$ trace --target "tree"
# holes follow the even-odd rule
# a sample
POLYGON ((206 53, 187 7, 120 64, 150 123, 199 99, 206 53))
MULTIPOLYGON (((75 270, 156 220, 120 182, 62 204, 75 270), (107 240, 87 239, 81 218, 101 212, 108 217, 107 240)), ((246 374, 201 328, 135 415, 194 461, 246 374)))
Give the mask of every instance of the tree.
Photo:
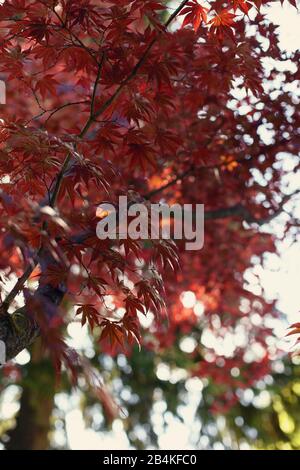
MULTIPOLYGON (((170 11, 168 1, 105 1, 7 0, 0 7, 1 41, 0 69, 7 88, 7 103, 2 108, 0 169, 1 173, 1 239, 2 301, 0 323, 0 339, 5 343, 8 360, 40 338, 58 373, 63 364, 74 382, 80 374, 111 412, 113 408, 94 367, 67 345, 65 340, 66 326, 76 318, 89 325, 96 354, 125 352, 130 355, 135 342, 155 355, 173 346, 180 335, 191 334, 198 344, 186 366, 189 374, 208 378, 219 387, 219 397, 214 406, 220 412, 237 403, 236 388, 250 386, 267 374, 276 348, 269 345, 272 333, 265 320, 278 314, 272 304, 246 283, 245 271, 261 262, 265 253, 276 250, 276 238, 265 225, 282 213, 286 215, 298 193, 291 193, 286 183, 285 158, 294 163, 292 172, 299 170, 299 110, 291 86, 299 80, 297 65, 299 53, 287 55, 279 49, 276 29, 261 10, 269 1, 211 1, 207 6, 195 0, 183 1, 170 11), (127 195, 129 202, 205 203, 205 244, 201 251, 193 253, 184 250, 183 240, 176 245, 167 240, 101 240, 96 236, 97 206, 104 202, 116 203, 119 195, 127 195), (223 349, 227 338, 233 338, 241 332, 245 341, 233 345, 228 353, 223 349), (146 333, 141 326, 142 315, 154 318, 146 333), (214 347, 205 347, 204 333, 215 339, 214 347), (288 61, 284 74, 278 70, 278 61, 288 61)), ((296 237, 297 222, 290 216, 286 221, 286 232, 296 237)))

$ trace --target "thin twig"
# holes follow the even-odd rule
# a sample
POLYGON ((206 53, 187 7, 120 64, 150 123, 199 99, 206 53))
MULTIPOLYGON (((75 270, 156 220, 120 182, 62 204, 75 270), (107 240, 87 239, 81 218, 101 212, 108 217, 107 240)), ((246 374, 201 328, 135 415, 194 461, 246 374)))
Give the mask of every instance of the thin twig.
MULTIPOLYGON (((110 98, 103 104, 95 114, 95 118, 98 118, 102 113, 106 111, 113 102, 120 94, 126 85, 134 78, 138 71, 144 63, 149 53, 156 42, 161 35, 163 31, 159 31, 156 37, 152 39, 152 40, 149 44, 141 57, 130 73, 120 85, 110 98)), ((188 2, 190 0, 184 0, 179 6, 173 13, 169 18, 163 27, 167 28, 180 12, 188 2)))

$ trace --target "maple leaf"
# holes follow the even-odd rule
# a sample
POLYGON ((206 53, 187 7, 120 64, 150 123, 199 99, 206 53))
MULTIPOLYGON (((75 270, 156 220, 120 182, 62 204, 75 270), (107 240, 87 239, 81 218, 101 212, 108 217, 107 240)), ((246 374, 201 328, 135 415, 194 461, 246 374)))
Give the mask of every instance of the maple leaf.
POLYGON ((106 155, 111 153, 115 153, 117 146, 122 142, 122 136, 119 128, 116 124, 112 123, 108 123, 98 130, 97 136, 93 143, 93 146, 97 152, 102 152, 106 155))
POLYGON ((70 0, 67 5, 67 12, 68 20, 70 27, 71 27, 77 24, 81 25, 88 29, 92 21, 96 21, 99 17, 99 13, 97 11, 96 7, 92 5, 90 0, 81 0, 81 2, 77 4, 77 2, 70 0))
POLYGON ((128 314, 131 315, 136 316, 138 312, 146 314, 145 313, 145 309, 144 305, 141 300, 134 296, 135 295, 130 294, 126 299, 125 302, 125 307, 128 314))
POLYGON ((47 74, 49 75, 46 75, 36 83, 35 90, 40 92, 41 95, 43 99, 45 99, 47 95, 51 95, 56 94, 56 88, 58 84, 57 80, 55 79, 53 75, 47 74))
POLYGON ((102 278, 98 276, 92 276, 90 275, 87 282, 87 287, 91 289, 100 297, 104 294, 102 293, 105 292, 105 288, 107 284, 107 282, 102 278))
POLYGON ((171 240, 159 240, 158 242, 154 242, 155 248, 156 249, 155 256, 156 258, 160 259, 161 262, 163 266, 170 266, 173 271, 176 271, 179 267, 179 260, 177 251, 175 243, 171 240))
POLYGON ((232 27, 234 24, 235 15, 231 13, 228 9, 223 9, 221 12, 217 13, 215 17, 210 20, 208 24, 210 27, 210 32, 215 35, 220 39, 224 38, 224 34, 229 36, 231 39, 235 39, 234 38, 232 31, 232 27))
POLYGON ((137 317, 126 313, 123 318, 122 320, 122 324, 125 329, 127 333, 127 339, 129 343, 129 344, 133 344, 135 341, 138 345, 140 349, 141 344, 141 340, 140 325, 137 317))
POLYGON ((166 6, 161 4, 161 3, 151 0, 142 0, 144 1, 139 0, 135 0, 132 6, 132 10, 138 9, 142 15, 148 12, 155 11, 164 10, 166 6))
POLYGON ((55 63, 57 59, 58 53, 57 49, 51 48, 46 48, 42 45, 38 44, 33 49, 34 57, 37 59, 41 59, 43 63, 44 68, 47 69, 51 68, 55 63))
POLYGON ((25 25, 27 22, 27 28, 25 34, 31 37, 37 41, 37 42, 41 43, 43 39, 45 39, 47 43, 49 41, 50 33, 50 29, 48 21, 46 21, 46 19, 42 17, 37 17, 33 18, 29 19, 31 20, 25 22, 25 25))
POLYGON ((128 151, 130 158, 130 167, 133 168, 140 167, 145 173, 149 166, 155 169, 156 167, 155 156, 155 152, 147 138, 146 134, 141 131, 136 130, 134 131, 130 130, 127 134, 124 140, 128 147, 128 151))
POLYGON ((60 284, 65 282, 67 278, 68 274, 68 270, 67 268, 60 265, 57 265, 53 264, 48 266, 46 270, 42 273, 41 280, 43 284, 47 284, 48 283, 54 286, 58 286, 60 284))
POLYGON ((233 2, 233 7, 234 13, 238 8, 241 10, 246 14, 248 14, 248 12, 251 7, 251 3, 246 0, 232 0, 233 2))
POLYGON ((135 284, 135 286, 138 292, 138 297, 143 299, 143 302, 147 311, 151 310, 155 313, 159 313, 162 307, 163 307, 164 303, 157 289, 153 286, 151 284, 148 280, 143 280, 135 284))
POLYGON ((118 344, 123 350, 125 345, 125 340, 124 331, 120 325, 116 322, 113 322, 108 320, 104 320, 99 324, 102 328, 101 337, 100 335, 100 340, 103 340, 107 338, 109 339, 111 348, 114 349, 118 344))
POLYGON ((186 15, 182 24, 182 28, 189 24, 192 24, 195 31, 196 33, 200 27, 202 20, 206 25, 207 21, 207 13, 209 9, 199 4, 197 0, 191 0, 191 1, 187 3, 187 7, 186 7, 182 10, 180 14, 182 15, 186 15))
POLYGON ((88 322, 91 329, 93 331, 94 327, 99 325, 101 316, 100 315, 96 308, 91 304, 82 304, 77 310, 76 315, 82 315, 81 321, 81 325, 83 326, 88 322))
POLYGON ((229 10, 225 9, 220 12, 212 19, 211 19, 209 23, 211 26, 215 28, 223 26, 229 27, 233 25, 234 21, 235 15, 229 12, 229 10))
POLYGON ((128 238, 128 239, 121 240, 121 245, 125 246, 124 247, 125 252, 126 256, 129 256, 130 253, 133 253, 137 259, 141 259, 141 249, 139 243, 139 241, 133 240, 128 238))
POLYGON ((166 129, 158 128, 155 131, 155 143, 160 147, 162 152, 166 149, 168 149, 173 152, 177 152, 176 151, 182 142, 181 141, 179 137, 172 132, 166 129))
POLYGON ((285 336, 298 335, 299 335, 299 339, 298 337, 297 341, 300 341, 300 322, 298 322, 293 324, 288 328, 292 330, 285 336))
POLYGON ((122 109, 122 114, 125 115, 129 122, 133 120, 138 123, 141 120, 148 121, 152 121, 155 111, 152 103, 151 103, 141 95, 135 95, 132 99, 127 105, 127 106, 122 109))

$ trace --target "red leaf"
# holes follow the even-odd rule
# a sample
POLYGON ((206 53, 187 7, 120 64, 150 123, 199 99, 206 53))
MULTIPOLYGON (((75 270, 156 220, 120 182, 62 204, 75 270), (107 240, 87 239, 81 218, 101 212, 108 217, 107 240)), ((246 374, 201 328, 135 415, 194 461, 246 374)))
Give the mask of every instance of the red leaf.
POLYGON ((182 28, 188 24, 192 24, 195 31, 196 33, 199 28, 202 21, 207 24, 207 13, 209 9, 200 5, 196 0, 190 0, 192 1, 188 2, 187 7, 182 10, 180 14, 182 15, 186 15, 182 25, 182 28))
POLYGON ((94 327, 100 324, 100 321, 99 321, 101 317, 99 313, 94 306, 90 304, 79 306, 81 307, 77 309, 76 315, 82 315, 81 323, 83 327, 88 320, 89 325, 92 331, 94 327))

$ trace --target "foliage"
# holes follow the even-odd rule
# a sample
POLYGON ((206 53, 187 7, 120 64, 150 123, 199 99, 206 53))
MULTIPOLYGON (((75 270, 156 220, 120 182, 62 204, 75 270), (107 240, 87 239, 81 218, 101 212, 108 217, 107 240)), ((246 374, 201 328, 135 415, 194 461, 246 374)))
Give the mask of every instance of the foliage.
MULTIPOLYGON (((40 335, 58 371, 63 363, 75 381, 81 374, 93 389, 95 370, 66 345, 66 325, 78 320, 89 325, 96 356, 124 353, 132 357, 134 374, 141 374, 147 357, 152 368, 160 354, 171 355, 180 335, 192 335, 196 344, 191 361, 184 359, 184 368, 189 376, 205 378, 218 389, 217 398, 211 404, 213 411, 220 414, 238 403, 237 389, 252 387, 270 372, 270 361, 277 353, 267 321, 279 315, 273 304, 266 301, 260 290, 253 290, 245 275, 246 271, 260 264, 265 253, 276 251, 276 238, 265 225, 283 211, 287 212, 295 196, 286 183, 285 155, 294 163, 292 172, 299 170, 299 116, 298 97, 290 91, 299 81, 299 53, 287 54, 280 50, 276 28, 260 8, 272 4, 270 0, 201 2, 194 0, 183 1, 170 11, 168 2, 133 0, 5 0, 0 7, 0 72, 7 85, 7 104, 2 108, 0 162, 2 303, 0 337, 6 339, 12 357, 40 335), (172 241, 99 240, 96 235, 97 205, 107 201, 116 203, 119 195, 128 195, 129 204, 136 201, 205 204, 205 244, 203 250, 190 254, 180 241, 176 250, 172 241), (16 297, 21 291, 28 323, 27 332, 20 336, 8 326, 9 312, 19 307, 16 297), (144 317, 152 320, 146 329, 140 327, 144 317), (228 354, 224 345, 229 337, 233 344, 228 354), (282 62, 286 67, 283 75, 277 64, 282 62), (191 305, 183 300, 185 295, 194 300, 191 305), (134 347, 136 342, 141 349, 140 357, 134 347), (205 335, 214 339, 208 347, 205 335), (243 335, 243 342, 234 341, 238 335, 243 335), (9 290, 9 280, 17 283, 9 290)), ((96 396, 107 405, 109 398, 97 381, 96 396)), ((296 236, 294 221, 290 216, 286 223, 286 233, 296 236)))

